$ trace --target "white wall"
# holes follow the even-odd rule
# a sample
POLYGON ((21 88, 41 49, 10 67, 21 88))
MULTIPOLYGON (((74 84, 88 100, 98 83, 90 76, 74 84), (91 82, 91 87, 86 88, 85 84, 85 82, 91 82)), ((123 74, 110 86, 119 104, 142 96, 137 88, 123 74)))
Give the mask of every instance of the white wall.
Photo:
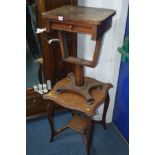
MULTIPOLYGON (((95 68, 91 68, 85 67, 85 76, 89 76, 101 81, 105 82, 109 82, 113 84, 114 88, 113 87, 110 91, 110 103, 109 108, 107 114, 107 122, 111 122, 113 113, 115 97, 118 78, 120 64, 120 60, 121 56, 117 50, 118 47, 122 46, 125 30, 128 6, 128 0, 79 0, 77 5, 92 7, 104 8, 115 9, 117 14, 113 17, 113 21, 112 26, 105 34, 102 41, 103 43, 101 49, 101 53, 98 64, 95 68)), ((95 42, 91 40, 91 36, 88 35, 78 34, 78 56, 81 57, 88 59, 91 59, 94 49, 95 42)), ((97 109, 98 113, 94 118, 98 120, 102 118, 103 105, 101 105, 101 106, 98 110, 97 109)))

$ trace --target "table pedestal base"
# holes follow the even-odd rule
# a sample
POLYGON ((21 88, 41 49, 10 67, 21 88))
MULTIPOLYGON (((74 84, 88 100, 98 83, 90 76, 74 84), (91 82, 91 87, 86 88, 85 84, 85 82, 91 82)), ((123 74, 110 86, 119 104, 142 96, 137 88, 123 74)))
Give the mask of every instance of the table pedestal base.
POLYGON ((102 88, 103 83, 94 79, 89 77, 85 77, 84 80, 85 83, 84 84, 82 87, 79 87, 75 85, 75 77, 73 73, 69 73, 67 76, 67 78, 71 81, 69 82, 65 85, 62 87, 56 89, 57 93, 68 92, 76 93, 80 95, 85 98, 88 103, 88 104, 92 104, 93 102, 93 98, 90 94, 90 90, 96 88, 102 88))

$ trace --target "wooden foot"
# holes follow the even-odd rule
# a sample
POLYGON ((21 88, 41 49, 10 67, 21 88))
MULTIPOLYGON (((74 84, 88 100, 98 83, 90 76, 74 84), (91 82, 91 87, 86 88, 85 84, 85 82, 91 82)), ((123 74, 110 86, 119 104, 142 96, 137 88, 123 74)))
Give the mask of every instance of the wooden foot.
POLYGON ((91 91, 89 90, 97 87, 102 88, 103 83, 96 80, 92 78, 86 77, 85 77, 84 81, 85 79, 85 84, 83 86, 79 87, 75 85, 75 77, 73 73, 69 73, 67 76, 70 81, 70 82, 65 85, 65 86, 58 88, 57 87, 57 91, 56 89, 57 93, 68 92, 76 93, 85 98, 88 104, 92 104, 93 102, 93 98, 90 94, 89 92, 91 91))

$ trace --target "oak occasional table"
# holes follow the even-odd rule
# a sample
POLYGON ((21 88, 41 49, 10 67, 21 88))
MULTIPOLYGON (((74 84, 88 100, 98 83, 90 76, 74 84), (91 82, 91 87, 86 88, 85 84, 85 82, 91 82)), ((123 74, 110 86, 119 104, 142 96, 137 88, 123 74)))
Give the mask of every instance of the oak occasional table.
POLYGON ((50 140, 52 141, 54 136, 58 134, 68 128, 71 128, 82 134, 87 151, 87 155, 91 154, 90 153, 90 147, 91 137, 93 129, 93 123, 91 118, 95 115, 96 110, 104 101, 104 107, 102 120, 99 122, 103 124, 104 128, 106 127, 106 114, 108 109, 109 103, 109 95, 108 91, 113 85, 109 83, 104 83, 90 77, 84 77, 84 66, 94 68, 97 64, 98 59, 100 50, 102 37, 105 32, 111 27, 112 19, 116 12, 114 10, 99 8, 92 8, 79 6, 66 5, 49 11, 42 14, 46 21, 46 32, 50 32, 55 30, 58 32, 60 47, 61 56, 64 61, 70 63, 75 64, 75 74, 71 73, 68 74, 67 77, 56 83, 52 90, 47 94, 43 96, 44 99, 51 100, 64 107, 71 110, 73 117, 71 121, 66 126, 56 132, 54 128, 53 118, 54 104, 50 101, 47 106, 48 118, 51 129, 51 136, 50 140), (92 36, 92 40, 96 40, 96 44, 92 61, 81 58, 71 56, 68 54, 67 41, 66 36, 67 32, 80 33, 90 34, 92 36), (82 112, 82 115, 76 112, 82 112))

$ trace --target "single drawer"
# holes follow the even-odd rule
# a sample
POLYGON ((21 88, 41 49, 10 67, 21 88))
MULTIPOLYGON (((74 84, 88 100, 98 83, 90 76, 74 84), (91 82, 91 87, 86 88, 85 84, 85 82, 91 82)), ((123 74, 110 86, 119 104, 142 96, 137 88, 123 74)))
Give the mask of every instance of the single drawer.
POLYGON ((93 32, 93 30, 91 26, 76 25, 67 23, 55 22, 50 22, 50 27, 49 25, 50 29, 60 30, 72 32, 76 32, 83 33, 92 34, 93 32))

